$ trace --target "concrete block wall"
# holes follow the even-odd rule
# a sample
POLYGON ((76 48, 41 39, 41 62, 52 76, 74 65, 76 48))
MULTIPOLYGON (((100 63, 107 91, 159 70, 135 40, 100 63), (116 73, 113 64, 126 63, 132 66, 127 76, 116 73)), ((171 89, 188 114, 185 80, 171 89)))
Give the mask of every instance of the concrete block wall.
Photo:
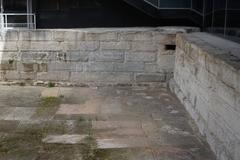
POLYGON ((138 83, 167 82, 173 73, 175 54, 175 50, 167 50, 164 45, 175 45, 176 33, 182 33, 196 31, 196 28, 184 28, 163 27, 159 28, 140 28, 90 29, 64 30, 10 30, 1 32, 0 41, 0 81, 16 81, 16 80, 41 81, 66 82, 78 84, 87 83, 125 83, 138 83))
POLYGON ((201 133, 205 136, 212 149, 215 153, 218 160, 240 160, 240 56, 239 52, 240 50, 240 44, 232 42, 204 33, 193 33, 191 34, 186 34, 178 35, 176 42, 177 46, 174 77, 170 82, 170 87, 184 105, 197 124, 201 133))

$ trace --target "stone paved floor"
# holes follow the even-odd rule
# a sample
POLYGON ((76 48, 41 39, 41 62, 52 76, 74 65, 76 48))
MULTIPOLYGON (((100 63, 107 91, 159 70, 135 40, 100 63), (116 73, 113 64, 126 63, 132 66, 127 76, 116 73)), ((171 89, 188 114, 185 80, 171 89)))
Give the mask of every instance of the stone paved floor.
POLYGON ((0 160, 213 160, 215 159, 207 144, 199 135, 194 128, 196 128, 183 107, 177 99, 165 88, 129 87, 111 87, 89 88, 54 88, 32 87, 0 86, 0 160))

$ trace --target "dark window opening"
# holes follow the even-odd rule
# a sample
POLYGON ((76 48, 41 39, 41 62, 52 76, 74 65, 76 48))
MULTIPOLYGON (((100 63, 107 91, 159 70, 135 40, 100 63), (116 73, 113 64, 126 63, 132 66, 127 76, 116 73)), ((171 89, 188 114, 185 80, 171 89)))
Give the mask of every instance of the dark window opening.
POLYGON ((169 45, 165 45, 165 50, 176 50, 176 45, 168 44, 169 45))

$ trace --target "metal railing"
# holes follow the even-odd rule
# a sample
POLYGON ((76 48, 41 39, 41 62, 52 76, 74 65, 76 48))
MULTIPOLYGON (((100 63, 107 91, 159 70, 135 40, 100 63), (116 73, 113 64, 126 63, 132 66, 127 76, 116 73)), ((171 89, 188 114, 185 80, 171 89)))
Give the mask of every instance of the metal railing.
POLYGON ((12 29, 16 28, 23 29, 36 29, 36 15, 33 13, 0 13, 0 17, 1 29, 12 29))

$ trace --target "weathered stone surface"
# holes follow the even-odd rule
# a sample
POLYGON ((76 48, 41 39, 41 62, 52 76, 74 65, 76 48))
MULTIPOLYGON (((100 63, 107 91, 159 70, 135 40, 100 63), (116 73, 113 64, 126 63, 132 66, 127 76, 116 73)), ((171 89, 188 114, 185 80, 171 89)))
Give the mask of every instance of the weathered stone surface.
POLYGON ((153 38, 153 33, 151 32, 128 32, 126 33, 121 33, 120 36, 120 40, 127 41, 151 41, 153 38))
POLYGON ((118 63, 114 64, 114 71, 119 72, 140 72, 144 71, 144 63, 140 62, 128 62, 126 63, 118 63))
POLYGON ((18 48, 21 52, 22 50, 25 51, 57 51, 62 50, 62 46, 57 42, 53 41, 49 41, 48 40, 47 45, 45 41, 19 41, 18 46, 13 48, 15 48, 15 50, 18 50, 18 48))
POLYGON ((95 63, 90 63, 85 65, 85 71, 90 72, 113 72, 113 67, 114 67, 113 63, 97 62, 93 62, 95 63))
POLYGON ((67 51, 66 55, 66 59, 67 61, 78 62, 87 62, 89 59, 89 55, 91 54, 87 52, 77 51, 67 51))
POLYGON ((93 121, 92 124, 93 129, 102 130, 111 129, 109 130, 120 128, 141 128, 141 124, 140 122, 132 121, 109 121, 111 122, 107 121, 93 121))
POLYGON ((23 121, 30 120, 31 116, 32 117, 36 110, 36 108, 28 107, 17 107, 13 109, 13 111, 8 114, 7 115, 4 119, 5 120, 12 120, 12 121, 16 120, 23 121))
POLYGON ((69 81, 70 75, 70 73, 65 71, 52 71, 50 72, 45 72, 37 73, 37 80, 48 81, 69 81))
POLYGON ((155 42, 149 41, 138 41, 140 42, 134 41, 136 42, 132 42, 132 50, 135 51, 147 51, 152 52, 157 51, 157 44, 155 42))
POLYGON ((92 61, 101 62, 123 62, 124 60, 124 52, 122 51, 99 51, 101 52, 93 53, 92 52, 91 56, 90 60, 92 61))
POLYGON ((67 145, 79 144, 84 143, 84 139, 87 138, 87 135, 50 135, 48 136, 42 140, 43 143, 52 144, 69 144, 67 145))
POLYGON ((101 103, 102 103, 102 100, 100 99, 93 99, 95 100, 90 100, 85 103, 86 104, 80 105, 76 104, 71 105, 67 104, 62 104, 56 114, 71 115, 95 115, 99 112, 101 103))
POLYGON ((14 52, 18 51, 18 47, 17 42, 13 41, 7 42, 7 43, 3 41, 1 41, 0 44, 0 52, 5 51, 12 51, 14 52))
POLYGON ((98 148, 101 149, 115 149, 128 148, 145 147, 147 146, 147 141, 146 139, 141 137, 142 138, 131 138, 133 139, 127 138, 117 138, 113 139, 115 138, 109 139, 111 138, 105 139, 97 139, 98 148))
POLYGON ((72 72, 70 71, 77 72, 81 72, 83 69, 83 65, 81 63, 71 62, 51 62, 53 63, 49 63, 48 66, 48 71, 67 71, 72 72))
POLYGON ((132 52, 134 53, 130 53, 126 54, 126 61, 135 62, 135 61, 138 62, 155 62, 157 57, 156 54, 156 52, 132 52))
POLYGON ((76 31, 67 31, 63 32, 59 31, 60 32, 55 32, 55 37, 53 37, 57 39, 55 40, 61 41, 62 38, 64 41, 75 41, 73 42, 84 41, 85 39, 85 33, 76 31))
POLYGON ((130 43, 123 41, 119 42, 100 42, 100 46, 101 50, 129 50, 131 46, 130 43))
POLYGON ((115 73, 97 72, 93 73, 95 72, 89 73, 91 72, 85 73, 79 73, 73 72, 72 71, 70 80, 73 82, 101 82, 118 83, 125 83, 129 82, 133 80, 132 75, 131 73, 115 73))
POLYGON ((94 32, 96 33, 92 32, 87 32, 85 35, 85 39, 88 41, 117 41, 118 39, 118 33, 116 32, 108 32, 100 33, 94 32))
POLYGON ((19 37, 18 32, 16 31, 10 31, 12 32, 6 31, 1 31, 0 34, 0 40, 3 41, 17 41, 19 37))
POLYGON ((239 69, 236 64, 230 61, 239 61, 239 55, 236 55, 235 48, 240 48, 240 45, 205 33, 193 33, 195 34, 183 35, 177 35, 177 46, 174 79, 175 82, 170 84, 171 88, 177 95, 197 124, 200 131, 203 135, 206 135, 208 142, 215 153, 216 153, 217 159, 239 159, 239 156, 236 151, 238 149, 238 145, 240 134, 239 127, 240 111, 238 106, 240 106, 238 98, 239 96, 239 91, 238 87, 240 83, 237 78, 239 74, 239 69), (235 57, 231 60, 230 60, 232 56, 235 57))
MULTIPOLYGON (((130 84, 137 83, 133 76, 137 73, 149 74, 154 73, 163 73, 170 78, 173 72, 174 60, 174 52, 168 52, 163 48, 167 44, 174 44, 177 32, 184 32, 183 28, 178 29, 174 27, 167 28, 165 27, 158 28, 127 28, 89 29, 47 30, 10 30, 6 32, 2 31, 0 41, 0 66, 1 76, 1 80, 9 81, 18 79, 36 81, 65 81, 79 83, 91 83, 96 82, 107 83, 126 83, 130 84)), ((230 81, 224 78, 224 81, 230 81)))
POLYGON ((136 81, 139 82, 165 82, 166 80, 166 76, 164 74, 160 74, 161 73, 157 74, 137 74, 136 77, 136 81))
POLYGON ((48 89, 44 89, 41 93, 41 97, 56 97, 56 98, 60 96, 60 92, 61 92, 59 88, 46 88, 48 89))
POLYGON ((25 31, 19 32, 19 40, 24 41, 49 41, 53 39, 53 36, 51 31, 40 31, 36 30, 35 32, 29 31, 25 31))
POLYGON ((7 154, 11 159, 41 159, 55 160, 60 158, 77 160, 87 156, 92 153, 95 158, 103 155, 107 159, 115 159, 152 160, 157 159, 154 157, 176 160, 183 160, 195 158, 201 160, 216 160, 204 138, 198 135, 197 131, 192 129, 196 127, 177 98, 170 93, 167 88, 139 86, 131 87, 84 87, 57 88, 34 87, 0 86, 0 126, 1 134, 0 139, 4 146, 1 151, 12 150, 9 153, 0 152, 0 157, 4 159, 7 154), (38 105, 42 98, 40 96, 43 91, 59 90, 61 95, 60 108, 57 106, 53 107, 51 101, 44 103, 47 106, 38 105), (25 106, 32 110, 36 109, 32 118, 30 113, 25 106), (16 110, 14 106, 23 106, 23 110, 16 110), (38 153, 35 158, 28 156, 33 153, 38 153), (12 152, 13 148, 21 153, 12 152), (3 120, 9 116, 12 120, 3 120), (49 114, 52 118, 44 118, 49 114), (171 99, 166 102, 166 98, 171 99), (58 114, 60 110, 62 114, 58 114))
POLYGON ((61 45, 63 49, 67 51, 68 50, 73 50, 88 51, 95 51, 99 49, 99 42, 97 41, 65 41, 67 42, 63 42, 61 45))

